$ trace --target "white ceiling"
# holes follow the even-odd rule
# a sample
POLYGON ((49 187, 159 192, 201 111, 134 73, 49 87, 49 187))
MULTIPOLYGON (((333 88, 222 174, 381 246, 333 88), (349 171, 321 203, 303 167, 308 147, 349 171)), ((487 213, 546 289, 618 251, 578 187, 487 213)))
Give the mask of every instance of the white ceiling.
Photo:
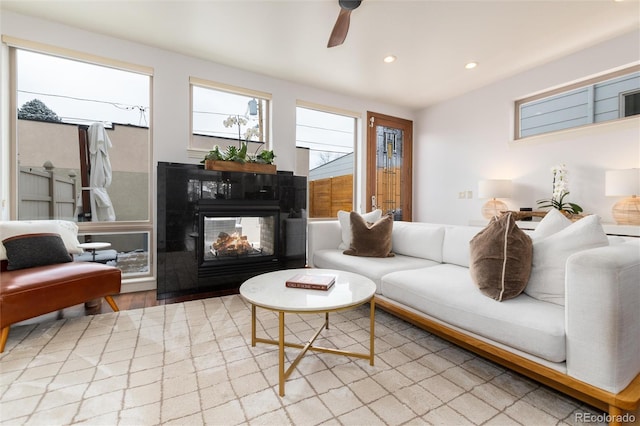
POLYGON ((349 34, 343 45, 329 49, 325 46, 339 12, 338 0, 285 0, 116 1, 84 0, 13 1, 1 0, 0 8, 93 31, 336 92, 418 109, 488 84, 640 27, 640 0, 615 1, 611 0, 506 0, 500 1, 478 0, 364 0, 359 8, 352 12, 349 34), (385 64, 382 60, 388 53, 398 57, 395 63, 385 64), (472 60, 480 64, 475 70, 466 70, 463 65, 472 60))

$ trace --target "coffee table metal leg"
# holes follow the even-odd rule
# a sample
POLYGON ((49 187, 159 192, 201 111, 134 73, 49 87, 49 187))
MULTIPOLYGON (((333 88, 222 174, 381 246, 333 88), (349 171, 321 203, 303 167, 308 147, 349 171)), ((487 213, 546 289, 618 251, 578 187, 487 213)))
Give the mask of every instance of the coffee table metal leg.
POLYGON ((284 335, 285 337, 285 331, 284 312, 280 311, 279 314, 279 395, 284 397, 285 393, 285 369, 284 371, 285 354, 284 350, 285 346, 284 335))
POLYGON ((251 343, 252 347, 256 347, 256 305, 251 305, 251 343))
POLYGON ((329 312, 325 312, 325 322, 308 341, 304 345, 285 342, 285 311, 278 311, 279 327, 279 336, 277 341, 263 338, 256 337, 256 305, 252 305, 251 309, 252 321, 252 347, 258 342, 278 345, 279 369, 279 396, 285 396, 285 383, 287 379, 308 350, 341 355, 350 356, 366 359, 368 358, 372 367, 374 363, 375 320, 375 301, 371 298, 370 305, 370 349, 369 354, 341 350, 333 348, 319 347, 312 346, 313 344, 324 328, 328 329, 329 319, 329 312), (285 347, 289 347, 301 349, 295 360, 290 364, 289 369, 285 369, 285 347))
POLYGON ((374 328, 375 326, 375 301, 373 297, 370 302, 370 365, 373 366, 374 364, 374 348, 375 332, 374 328))

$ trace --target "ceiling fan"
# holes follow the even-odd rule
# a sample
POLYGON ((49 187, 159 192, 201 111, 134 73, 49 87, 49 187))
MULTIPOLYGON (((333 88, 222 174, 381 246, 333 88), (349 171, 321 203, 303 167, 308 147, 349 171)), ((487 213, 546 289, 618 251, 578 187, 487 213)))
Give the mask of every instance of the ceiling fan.
POLYGON ((329 48, 341 45, 345 41, 349 28, 351 11, 360 6, 362 0, 338 0, 341 9, 329 39, 327 47, 329 48))

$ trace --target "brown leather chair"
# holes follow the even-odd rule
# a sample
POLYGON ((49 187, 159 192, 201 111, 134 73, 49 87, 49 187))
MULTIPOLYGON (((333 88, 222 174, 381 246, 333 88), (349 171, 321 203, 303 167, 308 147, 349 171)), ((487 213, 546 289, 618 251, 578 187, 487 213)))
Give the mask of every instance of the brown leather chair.
POLYGON ((87 262, 70 262, 9 271, 6 270, 7 261, 2 261, 0 273, 0 352, 4 351, 9 332, 10 326, 18 322, 95 299, 103 297, 114 311, 120 310, 111 296, 121 291, 121 271, 117 268, 97 263, 87 262))

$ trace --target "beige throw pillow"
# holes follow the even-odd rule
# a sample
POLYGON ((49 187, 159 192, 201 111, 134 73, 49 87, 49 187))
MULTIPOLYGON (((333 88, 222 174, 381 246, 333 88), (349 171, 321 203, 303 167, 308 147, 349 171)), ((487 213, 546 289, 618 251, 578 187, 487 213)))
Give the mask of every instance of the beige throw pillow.
POLYGON ((489 225, 475 236, 470 242, 470 273, 473 280, 483 294, 498 301, 502 301, 514 298, 524 291, 530 276, 532 266, 533 246, 531 238, 516 226, 515 220, 511 214, 505 214, 498 218, 493 218, 489 225))
POLYGON ((391 252, 392 246, 393 217, 390 215, 385 216, 373 223, 368 222, 356 212, 351 212, 350 216, 351 224, 351 231, 352 231, 350 248, 342 252, 347 255, 370 257, 391 257, 395 255, 391 252))

